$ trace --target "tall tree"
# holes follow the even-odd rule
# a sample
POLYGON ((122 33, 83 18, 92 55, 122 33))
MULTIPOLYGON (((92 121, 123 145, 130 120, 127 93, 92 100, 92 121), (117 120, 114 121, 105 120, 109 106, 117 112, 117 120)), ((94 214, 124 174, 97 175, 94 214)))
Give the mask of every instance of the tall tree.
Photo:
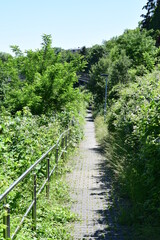
POLYGON ((150 22, 150 26, 149 27, 155 30, 160 30, 160 0, 157 0, 155 8, 150 22))
POLYGON ((155 9, 155 7, 156 5, 154 0, 148 0, 148 2, 146 4, 142 9, 145 9, 147 11, 146 14, 142 14, 141 17, 145 18, 142 20, 142 27, 148 29, 149 29, 150 25, 150 22, 155 9))
POLYGON ((160 46, 160 0, 148 0, 146 4, 143 8, 144 9, 147 11, 146 14, 142 14, 141 17, 143 17, 143 19, 141 23, 142 28, 144 28, 148 30, 152 29, 154 30, 153 35, 155 37, 157 46, 160 46))

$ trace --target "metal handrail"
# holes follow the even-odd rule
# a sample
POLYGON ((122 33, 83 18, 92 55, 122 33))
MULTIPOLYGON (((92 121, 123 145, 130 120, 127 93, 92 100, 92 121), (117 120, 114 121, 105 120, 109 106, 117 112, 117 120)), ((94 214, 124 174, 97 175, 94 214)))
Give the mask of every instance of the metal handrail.
POLYGON ((32 165, 17 179, 14 183, 10 185, 10 186, 4 193, 0 195, 0 201, 4 199, 11 191, 17 184, 18 186, 18 182, 19 183, 34 169, 36 165, 42 161, 57 145, 61 139, 64 134, 69 131, 71 130, 69 129, 68 129, 62 133, 56 143, 57 144, 55 144, 46 152, 32 165))
MULTIPOLYGON (((68 143, 67 136, 71 129, 71 127, 70 127, 61 134, 55 144, 47 151, 33 164, 14 182, 10 186, 4 193, 0 195, 0 202, 5 199, 5 202, 4 208, 6 212, 5 216, 4 217, 3 222, 6 226, 6 229, 4 229, 3 236, 6 239, 10 238, 11 240, 15 238, 23 223, 25 219, 32 209, 35 215, 35 216, 32 216, 34 224, 35 225, 36 225, 36 201, 38 197, 46 185, 47 187, 46 192, 48 198, 49 196, 49 186, 47 186, 47 182, 49 185, 49 180, 51 176, 55 170, 58 163, 63 154, 67 152, 66 151, 68 143), (27 209, 21 220, 19 225, 16 228, 16 229, 11 237, 10 236, 10 211, 9 206, 6 202, 7 202, 6 198, 9 193, 29 174, 47 155, 55 148, 56 148, 56 151, 55 164, 52 170, 50 172, 49 167, 49 161, 48 157, 47 177, 40 188, 38 192, 36 194, 36 173, 34 176, 34 189, 33 194, 34 196, 32 201, 30 205, 27 209), (63 146, 61 151, 59 155, 58 148, 59 144, 62 139, 63 141, 63 146), (65 138, 66 136, 65 141, 64 140, 64 136, 65 138)), ((33 228, 34 229, 37 227, 35 226, 33 228)))

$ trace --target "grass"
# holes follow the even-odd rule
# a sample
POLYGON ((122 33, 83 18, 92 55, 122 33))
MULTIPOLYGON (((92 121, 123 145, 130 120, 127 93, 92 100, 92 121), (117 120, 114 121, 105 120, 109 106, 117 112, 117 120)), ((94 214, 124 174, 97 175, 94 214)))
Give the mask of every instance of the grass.
POLYGON ((48 200, 45 196, 45 190, 39 200, 37 202, 37 228, 36 233, 32 233, 31 218, 30 219, 28 218, 25 222, 24 226, 20 232, 17 237, 20 240, 25 239, 29 240, 30 239, 59 239, 70 240, 71 238, 70 233, 70 229, 68 229, 68 223, 76 220, 76 215, 72 214, 70 210, 70 199, 68 191, 68 187, 65 182, 64 177, 56 176, 55 175, 52 179, 50 186, 50 195, 48 200))
MULTIPOLYGON (((67 164, 60 160, 58 171, 52 176, 50 183, 50 193, 49 198, 50 199, 46 198, 46 193, 45 188, 39 197, 37 201, 37 215, 36 232, 32 232, 32 217, 30 213, 26 219, 21 229, 17 235, 16 239, 21 240, 31 240, 42 239, 71 240, 72 238, 70 234, 72 230, 70 226, 72 226, 71 223, 77 220, 77 216, 73 213, 72 213, 70 209, 71 203, 69 192, 69 187, 65 180, 65 174, 70 171, 67 164)), ((19 223, 21 219, 22 215, 18 211, 11 214, 11 235, 12 235, 16 227, 19 223)), ((28 206, 31 199, 24 199, 24 206, 28 206)), ((71 158, 71 153, 68 156, 68 158, 71 158)), ((69 151, 74 152, 73 149, 69 151)))
POLYGON ((95 128, 96 138, 99 144, 103 145, 104 141, 105 138, 108 133, 106 125, 104 122, 104 117, 102 116, 97 116, 95 120, 95 128))
POLYGON ((133 240, 160 240, 160 230, 159 226, 153 226, 152 222, 146 219, 142 222, 136 221, 138 215, 137 210, 133 208, 131 203, 127 196, 127 191, 124 184, 123 179, 123 171, 125 155, 125 149, 122 149, 120 145, 118 145, 118 139, 115 139, 114 136, 109 135, 107 128, 107 124, 103 122, 104 120, 103 116, 97 116, 95 119, 95 127, 96 137, 98 142, 101 146, 104 153, 106 157, 106 165, 110 170, 113 174, 113 186, 112 193, 113 205, 110 210, 111 212, 113 207, 115 209, 114 202, 114 195, 120 199, 120 203, 122 200, 122 207, 121 203, 117 210, 118 212, 118 219, 115 221, 123 227, 124 225, 124 239, 133 240), (128 229, 129 230, 125 230, 125 228, 128 229))

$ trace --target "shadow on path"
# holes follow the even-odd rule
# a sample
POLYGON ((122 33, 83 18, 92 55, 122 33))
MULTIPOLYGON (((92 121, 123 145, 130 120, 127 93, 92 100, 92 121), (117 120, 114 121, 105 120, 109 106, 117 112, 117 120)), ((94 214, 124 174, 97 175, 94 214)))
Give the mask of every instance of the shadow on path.
POLYGON ((104 156, 103 151, 96 141, 95 136, 95 130, 94 123, 91 111, 89 108, 86 119, 85 132, 85 138, 81 143, 79 148, 79 152, 75 160, 75 165, 73 170, 71 174, 67 177, 71 188, 71 194, 73 201, 72 207, 72 211, 77 214, 81 220, 74 223, 74 229, 72 233, 73 239, 95 239, 102 240, 100 239, 113 240, 125 240, 124 235, 128 235, 127 229, 124 227, 119 225, 117 220, 120 208, 121 207, 118 195, 113 193, 113 177, 111 172, 107 166, 107 162, 104 156))
POLYGON ((89 122, 94 122, 93 118, 91 114, 91 110, 87 110, 88 115, 86 117, 86 121, 89 122))
MULTIPOLYGON (((117 221, 121 205, 122 204, 118 201, 118 197, 116 193, 114 196, 112 189, 113 183, 113 178, 111 172, 107 167, 106 161, 105 159, 96 164, 95 166, 95 170, 99 172, 99 176, 91 176, 99 183, 98 185, 99 187, 95 189, 96 188, 90 188, 91 192, 90 195, 93 195, 98 197, 104 200, 105 202, 105 207, 94 211, 94 215, 99 215, 99 220, 94 223, 99 225, 99 229, 97 230, 92 234, 85 234, 83 239, 96 239, 101 240, 103 239, 110 240, 108 239, 117 240, 131 239, 128 237, 127 239, 127 236, 129 236, 128 228, 117 223, 117 221)), ((103 152, 99 145, 97 147, 88 149, 90 150, 101 155, 102 155, 103 152)))

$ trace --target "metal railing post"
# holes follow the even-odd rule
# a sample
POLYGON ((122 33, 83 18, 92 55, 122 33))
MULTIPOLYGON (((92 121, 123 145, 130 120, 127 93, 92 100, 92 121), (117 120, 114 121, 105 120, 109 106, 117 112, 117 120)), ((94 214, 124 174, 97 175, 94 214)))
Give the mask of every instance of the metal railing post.
POLYGON ((69 123, 68 128, 68 133, 67 131, 68 140, 68 145, 70 142, 70 130, 69 129, 71 125, 69 123))
POLYGON ((48 181, 46 185, 46 197, 49 198, 49 183, 50 177, 49 179, 50 169, 50 158, 47 158, 46 171, 46 177, 48 181))
POLYGON ((4 204, 4 213, 3 220, 3 224, 7 226, 6 227, 3 231, 3 238, 6 239, 10 238, 10 208, 9 204, 4 204))
POLYGON ((62 158, 65 159, 65 152, 64 154, 65 146, 65 140, 63 136, 62 141, 62 152, 63 150, 62 158))
POLYGON ((71 122, 72 128, 74 125, 75 121, 74 117, 71 122))
POLYGON ((36 174, 33 174, 33 199, 34 203, 32 209, 32 219, 33 223, 31 224, 33 225, 32 228, 34 232, 36 229, 36 174))
POLYGON ((2 227, 4 227, 3 232, 3 238, 6 239, 14 239, 16 236, 26 218, 31 211, 32 211, 32 230, 36 232, 36 210, 37 198, 42 191, 45 187, 46 185, 46 196, 49 197, 50 178, 54 171, 55 173, 58 166, 58 161, 61 155, 65 160, 69 143, 69 140, 71 136, 69 125, 68 126, 68 127, 59 137, 56 143, 38 159, 14 182, 13 182, 7 190, 2 194, 0 194, 0 203, 3 199, 4 203, 4 208, 3 223, 2 227), (10 207, 8 203, 7 205, 7 197, 10 192, 30 173, 31 173, 40 162, 47 157, 48 156, 46 165, 46 178, 41 187, 37 190, 36 174, 37 173, 33 174, 33 186, 32 201, 22 218, 19 225, 16 228, 14 232, 10 238, 10 234, 11 236, 10 229, 10 207), (55 163, 53 169, 51 170, 50 162, 50 158, 49 157, 52 150, 54 149, 55 153, 55 163), (64 152, 60 152, 61 149, 64 152))
POLYGON ((65 141, 66 151, 66 155, 67 153, 67 149, 68 141, 68 137, 66 133, 65 137, 65 141))
POLYGON ((55 161, 58 166, 58 159, 59 149, 57 145, 55 155, 55 161))

